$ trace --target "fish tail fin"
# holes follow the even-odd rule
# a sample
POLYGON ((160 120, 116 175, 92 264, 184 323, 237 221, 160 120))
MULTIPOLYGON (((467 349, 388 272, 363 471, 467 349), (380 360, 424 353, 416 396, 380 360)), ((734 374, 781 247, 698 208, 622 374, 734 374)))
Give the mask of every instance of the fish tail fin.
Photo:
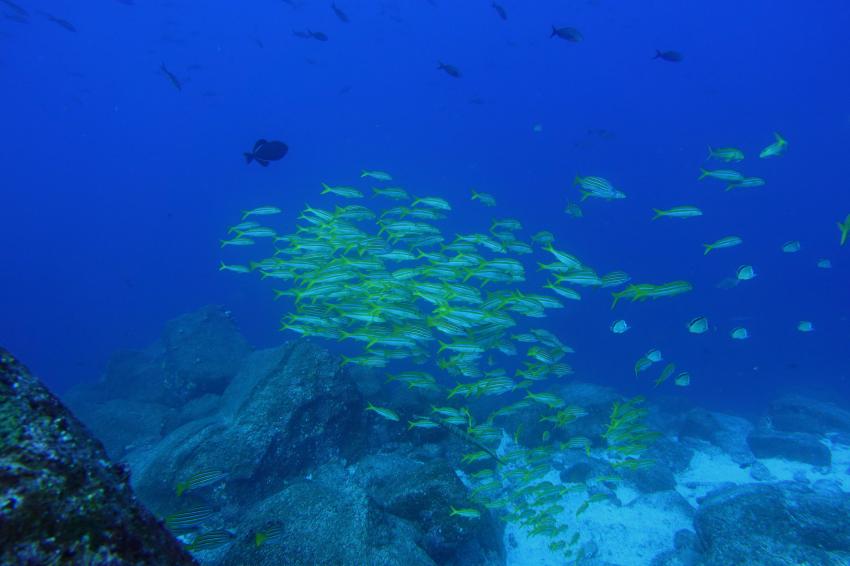
POLYGON ((787 140, 784 139, 778 132, 774 132, 775 140, 776 138, 777 143, 784 145, 787 144, 787 140))
POLYGON ((219 271, 225 270, 227 268, 226 264, 222 261, 220 261, 219 271))
POLYGON ((666 215, 665 211, 655 208, 653 208, 654 213, 655 211, 655 215, 652 219, 653 221, 661 217, 666 215))
POLYGON ((577 185, 581 183, 581 177, 578 175, 574 176, 573 185, 577 185))
POLYGON ((707 160, 708 160, 715 156, 713 148, 709 145, 708 148, 708 155, 706 159, 707 160))
POLYGON ((708 255, 708 253, 714 249, 713 245, 711 244, 703 244, 704 248, 705 248, 704 255, 708 255))
POLYGON ((473 189, 471 189, 471 191, 472 195, 471 200, 475 200, 479 198, 480 198, 480 194, 473 189))
POLYGON ((177 497, 181 497, 182 495, 185 491, 187 486, 186 482, 178 482, 177 486, 176 487, 176 493, 177 497))
POLYGON ((662 53, 661 50, 657 49, 656 48, 656 53, 653 59, 657 59, 662 57, 662 53))
POLYGON ((243 154, 246 164, 249 164, 254 160, 253 153, 244 152, 243 154))
POLYGON ((698 179, 699 180, 701 180, 705 178, 709 173, 710 172, 703 168, 700 168, 701 173, 698 179))
POLYGON ((616 306, 618 302, 623 295, 621 295, 618 293, 611 293, 614 298, 614 299, 611 306, 611 310, 613 310, 616 306))
POLYGON ((322 192, 319 194, 325 194, 331 192, 331 187, 326 184, 325 182, 321 183, 323 188, 322 192))
POLYGON ((368 172, 365 170, 361 170, 360 178, 364 178, 368 176, 368 172))
POLYGON ((554 25, 552 27, 552 31, 549 38, 554 37, 557 35, 557 29, 554 25))
POLYGON ((586 199, 590 197, 592 193, 588 191, 582 191, 582 197, 580 200, 580 202, 584 202, 586 199))

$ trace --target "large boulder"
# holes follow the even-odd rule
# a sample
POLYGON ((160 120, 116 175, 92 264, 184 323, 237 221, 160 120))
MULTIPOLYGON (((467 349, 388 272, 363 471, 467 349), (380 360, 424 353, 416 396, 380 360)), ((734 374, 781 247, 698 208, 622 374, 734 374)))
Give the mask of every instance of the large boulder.
POLYGON ((694 522, 703 553, 700 564, 715 565, 777 566, 785 564, 841 565, 850 563, 850 495, 833 489, 815 489, 793 482, 783 482, 774 484, 753 484, 737 486, 717 491, 707 496, 698 510, 694 522))
POLYGON ((352 382, 340 368, 339 361, 325 350, 305 341, 297 341, 277 348, 255 352, 245 359, 242 368, 222 395, 213 415, 189 422, 172 431, 154 447, 129 454, 128 459, 134 471, 134 484, 142 497, 155 509, 172 507, 174 500, 174 486, 195 472, 207 469, 219 469, 228 472, 228 495, 248 505, 279 491, 292 476, 305 473, 312 467, 337 459, 353 459, 360 451, 365 403, 352 382))
POLYGON ((800 396, 786 396, 775 401, 771 404, 769 412, 772 427, 778 430, 793 432, 803 432, 824 435, 830 433, 839 433, 850 434, 850 411, 845 410, 832 403, 823 402, 800 396))
POLYGON ((102 446, 69 411, 5 350, 0 349, 0 564, 122 564, 187 565, 196 563, 188 553, 136 499, 129 485, 127 469, 111 463, 102 446))
POLYGON ((742 465, 752 464, 755 459, 747 443, 747 437, 753 429, 753 425, 745 419, 735 416, 712 412, 697 408, 689 411, 685 416, 680 426, 679 435, 682 439, 697 439, 711 443, 730 455, 733 461, 742 465))
POLYGON ((831 453, 828 447, 821 443, 817 436, 805 433, 791 433, 769 430, 758 430, 750 434, 747 439, 749 445, 755 455, 759 458, 779 458, 803 462, 816 466, 827 467, 831 465, 831 453))
POLYGON ((418 543, 437 564, 479 566, 504 563, 500 526, 488 512, 484 512, 479 519, 472 520, 450 515, 451 507, 470 507, 467 489, 444 459, 417 461, 394 454, 384 454, 377 456, 370 456, 358 463, 358 480, 381 509, 413 525, 418 543))
POLYGON ((185 400, 207 393, 220 394, 239 370, 244 358, 252 349, 239 332, 229 312, 220 307, 208 306, 167 322, 162 338, 162 343, 165 352, 162 367, 166 387, 170 393, 169 398, 178 404, 185 400))
POLYGON ((307 478, 299 478, 253 506, 241 509, 234 519, 240 521, 237 531, 243 534, 227 548, 225 553, 211 556, 210 563, 225 566, 274 566, 357 565, 382 566, 436 566, 436 564, 416 542, 417 532, 413 525, 381 510, 349 473, 335 464, 319 468, 307 478), (257 535, 266 536, 276 530, 274 535, 257 545, 257 535))

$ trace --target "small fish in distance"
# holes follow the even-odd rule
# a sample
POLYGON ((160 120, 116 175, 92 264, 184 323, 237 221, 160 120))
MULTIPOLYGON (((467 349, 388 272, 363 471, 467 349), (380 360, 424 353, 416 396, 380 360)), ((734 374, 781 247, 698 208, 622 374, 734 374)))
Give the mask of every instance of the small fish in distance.
POLYGON ((308 30, 304 31, 293 31, 293 34, 300 38, 307 39, 315 39, 324 42, 328 40, 328 37, 325 33, 308 30))
POLYGON ((44 17, 50 21, 71 32, 77 32, 75 26, 65 19, 59 18, 50 14, 45 12, 40 12, 44 17))
POLYGON ((660 59, 668 62, 677 63, 683 61, 683 55, 679 52, 672 50, 660 50, 656 49, 656 53, 653 59, 660 59))
POLYGON ((288 153, 288 146, 284 143, 280 141, 268 141, 264 139, 260 139, 255 143, 252 151, 243 154, 247 165, 256 160, 261 166, 266 167, 272 161, 277 161, 283 158, 288 153))
POLYGON ((167 68, 164 63, 161 63, 160 71, 167 77, 172 84, 178 91, 182 91, 182 84, 178 78, 171 72, 167 68))
POLYGON ((336 6, 335 2, 332 2, 331 8, 340 21, 344 23, 349 23, 350 20, 347 14, 338 7, 336 6))
POLYGON ((494 0, 491 5, 496 12, 498 13, 499 17, 503 20, 507 20, 507 14, 505 8, 496 2, 494 0))
POLYGON ((10 8, 19 15, 23 17, 30 16, 26 9, 15 3, 10 0, 0 0, 4 4, 10 8))
POLYGON ((461 78, 461 73, 458 68, 452 65, 443 63, 438 61, 438 65, 437 69, 443 71, 450 76, 454 78, 461 78))
POLYGON ((557 37, 572 42, 581 42, 583 39, 581 32, 575 28, 571 27, 562 27, 560 28, 552 26, 550 37, 557 37))

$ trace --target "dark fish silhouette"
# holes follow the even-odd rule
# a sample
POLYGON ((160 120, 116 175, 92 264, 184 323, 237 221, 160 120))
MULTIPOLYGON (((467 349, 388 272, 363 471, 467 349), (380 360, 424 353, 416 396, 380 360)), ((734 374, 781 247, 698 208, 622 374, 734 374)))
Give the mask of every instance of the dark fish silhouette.
POLYGON ((182 91, 182 84, 178 78, 171 72, 167 69, 164 63, 161 63, 160 71, 164 74, 178 91, 182 91))
POLYGON ((499 4, 494 0, 491 5, 498 14, 502 20, 507 20, 507 15, 506 11, 503 6, 499 4))
POLYGON ((50 21, 71 32, 77 32, 75 26, 65 19, 59 18, 50 14, 45 12, 40 12, 44 17, 50 21))
POLYGON ((0 0, 4 4, 13 10, 17 14, 22 17, 28 17, 29 15, 26 9, 18 5, 10 0, 0 0))
POLYGON ((322 32, 316 32, 309 30, 304 31, 293 31, 293 34, 300 38, 309 39, 315 39, 323 42, 328 40, 328 36, 322 32))
POLYGON ((580 42, 584 39, 580 31, 572 27, 564 27, 558 28, 552 25, 552 31, 549 37, 557 37, 572 42, 580 42))
POLYGON ((668 50, 664 51, 656 49, 656 56, 652 59, 661 59, 665 61, 677 63, 682 61, 683 57, 681 53, 673 50, 668 50))
POLYGON ((443 63, 438 61, 438 70, 442 70, 446 73, 452 77, 457 78, 461 78, 461 73, 458 68, 452 65, 443 63))
POLYGON ((260 139, 254 145, 252 152, 243 154, 247 165, 256 160, 261 166, 266 167, 270 161, 276 161, 281 159, 288 153, 288 147, 285 143, 278 141, 268 141, 264 139, 260 139))
POLYGON ((336 6, 335 2, 333 2, 331 7, 336 16, 340 19, 339 20, 345 23, 349 23, 350 19, 346 13, 336 6))

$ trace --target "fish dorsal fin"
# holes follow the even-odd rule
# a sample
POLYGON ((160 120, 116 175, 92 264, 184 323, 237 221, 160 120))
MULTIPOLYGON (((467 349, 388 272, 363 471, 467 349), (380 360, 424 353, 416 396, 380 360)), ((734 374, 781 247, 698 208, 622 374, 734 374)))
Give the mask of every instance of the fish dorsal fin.
POLYGON ((268 143, 266 139, 260 139, 256 141, 256 142, 253 149, 256 151, 262 146, 268 143))

